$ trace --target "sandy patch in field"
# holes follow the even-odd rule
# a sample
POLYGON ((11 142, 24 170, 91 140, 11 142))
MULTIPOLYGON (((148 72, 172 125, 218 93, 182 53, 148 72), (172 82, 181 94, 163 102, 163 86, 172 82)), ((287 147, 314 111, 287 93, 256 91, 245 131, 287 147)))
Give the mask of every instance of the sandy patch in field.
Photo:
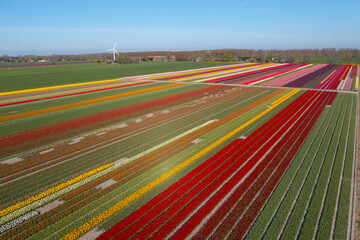
POLYGON ((15 158, 7 159, 7 160, 0 162, 3 164, 13 164, 21 161, 24 159, 17 157, 13 157, 15 158))
POLYGON ((112 179, 110 179, 100 184, 95 187, 97 189, 104 189, 114 184, 115 182, 116 184, 116 181, 112 179))
POLYGON ((39 154, 45 154, 54 150, 54 148, 52 148, 39 152, 39 154))
POLYGON ((36 209, 36 211, 40 212, 42 214, 47 212, 59 206, 65 202, 61 200, 56 200, 40 208, 36 209))
POLYGON ((71 145, 79 142, 83 139, 84 139, 84 137, 79 137, 72 140, 72 141, 67 144, 71 145))
POLYGON ((196 144, 202 141, 204 139, 196 138, 195 140, 191 141, 191 143, 196 144))
POLYGON ((115 165, 118 165, 122 163, 123 163, 123 162, 128 160, 128 158, 122 158, 112 163, 115 165))
POLYGON ((138 123, 142 122, 144 120, 141 118, 137 119, 136 118, 135 122, 138 123))
POLYGON ((104 230, 99 230, 99 232, 96 228, 94 229, 93 229, 88 232, 84 235, 77 239, 80 240, 91 240, 95 239, 101 235, 101 234, 105 232, 104 230))
POLYGON ((128 126, 129 125, 122 123, 124 124, 117 125, 117 128, 123 128, 128 126))
POLYGON ((96 134, 98 136, 100 136, 106 133, 107 132, 101 132, 96 134))

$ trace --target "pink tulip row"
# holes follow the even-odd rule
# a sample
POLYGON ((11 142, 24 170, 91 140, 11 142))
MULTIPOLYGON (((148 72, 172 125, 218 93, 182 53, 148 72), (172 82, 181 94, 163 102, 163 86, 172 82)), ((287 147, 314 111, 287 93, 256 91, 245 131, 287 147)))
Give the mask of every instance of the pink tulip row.
POLYGON ((139 78, 146 78, 155 77, 174 74, 185 73, 193 72, 207 70, 218 69, 220 70, 224 68, 224 69, 236 66, 242 66, 245 64, 236 64, 232 65, 224 66, 219 66, 203 68, 186 70, 169 72, 153 74, 142 75, 138 76, 126 77, 122 79, 127 80, 139 78))
POLYGON ((295 80, 306 75, 319 69, 327 65, 323 64, 318 64, 320 65, 316 65, 306 68, 302 69, 292 73, 286 74, 288 75, 282 76, 280 77, 262 84, 260 85, 271 86, 281 86, 285 85, 290 82, 295 80))
POLYGON ((344 78, 347 74, 350 69, 350 65, 343 65, 340 67, 323 81, 314 87, 317 89, 337 89, 339 85, 344 78))
POLYGON ((345 78, 341 80, 339 81, 341 81, 337 88, 339 90, 351 90, 353 81, 354 79, 354 75, 356 68, 356 66, 351 66, 348 71, 345 78))
POLYGON ((238 139, 228 145, 192 171, 118 223, 109 230, 101 235, 98 239, 149 239, 165 239, 170 237, 174 239, 184 239, 191 236, 192 232, 199 226, 202 220, 209 216, 209 221, 202 226, 205 231, 197 234, 194 239, 210 238, 210 233, 215 230, 216 239, 222 239, 233 225, 241 225, 234 234, 240 234, 233 239, 241 239, 243 235, 242 229, 246 232, 271 194, 307 136, 326 105, 330 104, 336 96, 336 92, 325 92, 307 91, 265 124, 245 139, 238 139), (216 206, 221 206, 214 216, 210 214, 216 206), (252 212, 244 212, 248 206, 252 212), (213 229, 219 225, 221 230, 213 229), (225 202, 221 204, 223 198, 225 202))
POLYGON ((297 65, 293 68, 292 68, 282 71, 272 74, 255 79, 240 83, 243 84, 249 84, 258 82, 271 77, 275 77, 292 71, 295 71, 300 68, 304 67, 304 65, 297 65))

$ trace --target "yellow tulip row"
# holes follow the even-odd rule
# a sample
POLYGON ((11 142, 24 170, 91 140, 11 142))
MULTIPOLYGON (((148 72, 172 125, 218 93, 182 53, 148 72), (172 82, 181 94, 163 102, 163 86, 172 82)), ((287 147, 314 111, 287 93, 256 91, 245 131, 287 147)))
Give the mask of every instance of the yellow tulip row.
POLYGON ((108 96, 79 102, 58 106, 48 108, 21 113, 6 116, 0 117, 0 122, 3 121, 7 121, 25 117, 27 117, 36 115, 46 113, 72 108, 90 104, 95 103, 111 100, 123 97, 131 96, 134 95, 149 92, 163 89, 182 85, 185 83, 177 83, 175 84, 167 85, 150 88, 135 91, 108 96))
POLYGON ((63 88, 67 88, 71 87, 89 85, 94 84, 111 82, 118 81, 123 81, 120 79, 109 79, 111 80, 106 80, 96 81, 81 83, 71 84, 61 85, 46 87, 29 89, 13 91, 6 92, 2 92, 1 91, 0 96, 11 95, 16 94, 33 92, 49 90, 63 88))
POLYGON ((0 217, 10 213, 25 206, 34 202, 51 194, 67 187, 79 181, 97 173, 113 165, 113 163, 109 163, 111 164, 107 164, 88 172, 70 180, 45 191, 35 196, 29 198, 24 201, 20 202, 5 209, 1 211, 0 212, 0 217))
MULTIPOLYGON (((229 70, 216 72, 216 74, 229 72, 231 73, 226 74, 222 74, 221 77, 227 77, 245 73, 250 72, 256 70, 264 69, 269 67, 269 64, 262 64, 255 66, 251 65, 246 67, 247 63, 246 66, 244 63, 244 65, 242 68, 235 71, 233 70, 229 70)), ((213 73, 207 73, 206 75, 210 75, 210 77, 206 78, 198 79, 200 80, 196 80, 193 82, 203 82, 216 79, 220 77, 218 75, 213 77, 213 73)), ((207 76, 203 76, 205 77, 207 76)))
MULTIPOLYGON (((248 66, 250 67, 244 67, 240 69, 237 70, 239 71, 234 73, 234 72, 234 69, 226 69, 219 71, 216 72, 216 74, 222 73, 233 72, 233 73, 229 74, 230 75, 235 75, 241 73, 248 72, 243 70, 251 68, 252 69, 255 68, 252 66, 248 66)), ((173 79, 168 80, 170 81, 177 81, 190 78, 194 78, 194 76, 184 76, 184 77, 173 79)), ((213 75, 214 73, 212 72, 208 73, 204 72, 206 73, 203 73, 196 75, 196 78, 203 77, 205 77, 209 75, 213 75)), ((219 77, 217 75, 216 77, 198 80, 200 82, 206 81, 211 79, 215 79, 219 77)), ((262 64, 258 66, 255 67, 266 66, 264 68, 268 67, 268 64, 262 64)), ((229 76, 227 75, 222 75, 222 77, 229 76)), ((248 70, 251 71, 253 71, 252 70, 248 70)), ((194 73, 196 73, 195 71, 194 73)))
POLYGON ((61 240, 72 240, 76 239, 102 222, 110 217, 117 212, 148 192, 152 189, 166 180, 204 155, 246 127, 263 116, 271 110, 289 98, 300 90, 294 90, 284 96, 284 98, 271 107, 265 110, 256 116, 234 130, 202 150, 193 156, 156 179, 145 186, 131 195, 122 200, 96 217, 95 217, 78 228, 64 236, 61 240))
POLYGON ((285 95, 276 100, 270 104, 271 106, 278 105, 278 103, 281 103, 287 99, 291 96, 295 94, 300 91, 299 89, 295 89, 291 91, 285 95))

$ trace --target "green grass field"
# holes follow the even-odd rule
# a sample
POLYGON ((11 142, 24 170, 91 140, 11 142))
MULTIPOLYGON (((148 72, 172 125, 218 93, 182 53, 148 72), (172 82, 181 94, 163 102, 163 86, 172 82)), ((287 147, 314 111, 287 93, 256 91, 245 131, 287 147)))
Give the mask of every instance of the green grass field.
POLYGON ((209 67, 224 65, 229 65, 229 63, 209 63, 187 62, 150 62, 152 63, 130 64, 116 65, 92 63, 88 64, 61 65, 29 67, 9 68, 10 69, 4 68, 0 69, 0 92, 52 86, 66 84, 78 83, 116 78, 166 72, 209 67))

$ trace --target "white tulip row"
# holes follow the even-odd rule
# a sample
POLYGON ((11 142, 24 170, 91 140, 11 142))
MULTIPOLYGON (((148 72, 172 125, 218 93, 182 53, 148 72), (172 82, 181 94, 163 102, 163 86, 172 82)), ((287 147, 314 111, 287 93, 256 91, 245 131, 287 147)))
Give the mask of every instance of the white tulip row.
POLYGON ((10 229, 15 227, 24 222, 35 216, 39 215, 41 214, 37 211, 33 211, 31 212, 26 214, 10 222, 5 224, 0 227, 0 233, 2 233, 10 229))
POLYGON ((210 124, 216 120, 210 120, 200 125, 181 134, 162 143, 147 150, 128 159, 120 164, 111 166, 101 171, 82 180, 67 187, 49 195, 34 202, 21 208, 10 213, 0 218, 0 224, 3 224, 13 220, 18 217, 28 212, 38 208, 80 187, 101 177, 129 163, 135 160, 145 156, 150 153, 187 135, 210 124))
POLYGON ((6 215, 0 218, 0 224, 3 224, 12 220, 28 212, 43 206, 60 197, 96 179, 108 173, 109 171, 108 169, 112 168, 113 166, 106 169, 88 177, 65 188, 51 194, 32 203, 25 206, 6 215))
POLYGON ((152 152, 157 150, 179 139, 189 134, 202 128, 207 125, 208 125, 215 121, 214 120, 210 120, 200 125, 181 134, 162 143, 149 149, 134 156, 130 158, 123 162, 122 161, 122 165, 128 164, 128 163, 140 158, 141 158, 152 152))

